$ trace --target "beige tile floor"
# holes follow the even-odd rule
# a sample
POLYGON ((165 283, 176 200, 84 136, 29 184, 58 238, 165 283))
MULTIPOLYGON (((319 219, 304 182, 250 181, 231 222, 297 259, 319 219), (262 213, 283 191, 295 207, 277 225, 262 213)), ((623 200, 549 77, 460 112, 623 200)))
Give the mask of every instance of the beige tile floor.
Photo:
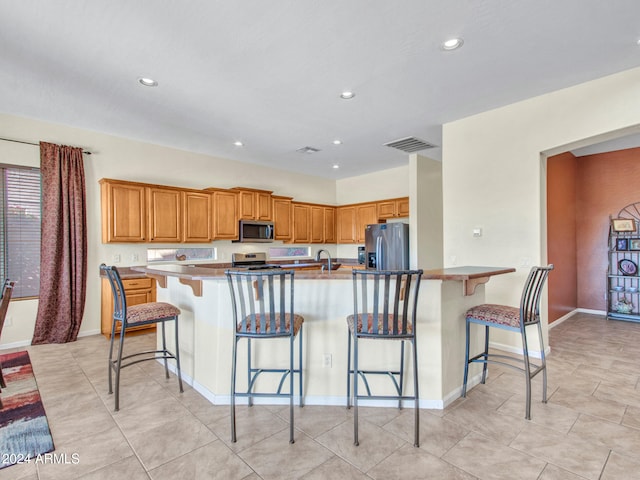
MULTIPOLYGON (((360 447, 352 446, 352 413, 341 407, 296 406, 296 444, 288 445, 287 406, 238 407, 238 443, 229 444, 229 406, 213 406, 190 387, 179 395, 175 377, 165 380, 161 366, 151 361, 123 371, 121 410, 113 413, 113 400, 106 392, 106 341, 102 336, 86 337, 72 344, 28 347, 58 454, 78 455, 79 463, 18 465, 0 470, 0 479, 219 479, 415 479, 603 479, 640 479, 640 324, 604 320, 599 316, 580 314, 550 330, 549 403, 539 403, 541 380, 535 379, 532 421, 524 420, 523 378, 510 370, 492 367, 487 384, 472 388, 467 399, 460 399, 443 411, 422 410, 420 449, 412 446, 412 411, 376 408, 361 409, 360 447)), ((154 343, 150 335, 130 338, 132 347, 154 343)))

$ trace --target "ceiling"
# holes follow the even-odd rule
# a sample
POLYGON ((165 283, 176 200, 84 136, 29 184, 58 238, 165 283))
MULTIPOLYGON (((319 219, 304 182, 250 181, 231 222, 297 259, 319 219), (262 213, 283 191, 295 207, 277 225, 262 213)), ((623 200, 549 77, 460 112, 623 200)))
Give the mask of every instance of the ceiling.
POLYGON ((408 154, 382 144, 412 135, 437 146, 420 153, 441 159, 442 124, 513 102, 640 66, 640 4, 639 0, 237 0, 104 0, 100 1, 72 0, 0 0, 0 111, 205 154, 331 178, 342 178, 407 164, 408 154), (443 52, 441 42, 455 36, 465 39, 462 49, 443 52), (140 76, 156 79, 158 87, 144 87, 137 82, 140 76), (357 95, 348 101, 339 97, 345 89, 357 95), (296 151, 307 146, 321 150, 311 154, 296 151))

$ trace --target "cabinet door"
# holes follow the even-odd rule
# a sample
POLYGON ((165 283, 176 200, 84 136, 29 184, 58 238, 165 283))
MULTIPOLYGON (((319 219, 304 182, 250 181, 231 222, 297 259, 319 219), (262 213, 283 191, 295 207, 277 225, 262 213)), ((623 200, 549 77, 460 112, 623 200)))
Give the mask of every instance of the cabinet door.
POLYGON ((397 216, 402 218, 410 216, 409 215, 409 199, 408 197, 406 198, 402 198, 397 200, 397 216))
POLYGON ((213 195, 213 215, 214 231, 213 235, 214 239, 229 239, 233 240, 238 239, 237 194, 234 192, 215 191, 213 195))
POLYGON ((356 219, 356 233, 355 237, 357 243, 363 243, 365 240, 365 231, 366 225, 377 223, 377 205, 374 203, 357 206, 356 219))
POLYGON ((149 242, 180 242, 182 238, 182 217, 181 194, 180 190, 173 190, 154 187, 148 187, 149 223, 149 242))
POLYGON ((313 243, 324 243, 324 207, 320 206, 310 206, 311 228, 310 241, 313 243))
POLYGON ((293 236, 292 225, 292 213, 291 198, 273 198, 274 235, 275 240, 291 241, 293 236))
POLYGON ((256 208, 255 196, 254 192, 246 191, 238 191, 238 197, 239 213, 238 220, 242 219, 253 220, 256 218, 256 213, 255 206, 256 208))
MULTIPOLYGON (((123 279, 123 285, 128 307, 144 303, 152 302, 156 301, 155 281, 150 278, 138 278, 136 279, 123 279)), ((113 314, 113 298, 111 288, 108 279, 102 278, 101 319, 101 331, 105 336, 109 337, 111 333, 113 314)), ((155 325, 143 325, 145 326, 135 327, 130 330, 138 330, 147 329, 151 330, 155 329, 155 325)), ((116 327, 116 333, 120 333, 121 325, 119 322, 116 327)))
POLYGON ((273 220, 272 207, 272 197, 270 193, 255 192, 256 218, 258 220, 264 220, 269 221, 273 220))
POLYGON ((311 231, 310 218, 310 209, 309 205, 303 205, 292 203, 293 207, 293 243, 310 243, 311 238, 310 229, 311 231))
POLYGON ((385 219, 392 218, 397 215, 396 207, 397 205, 396 201, 392 200, 387 201, 382 201, 377 203, 377 213, 378 219, 385 219))
POLYGON ((211 195, 207 193, 191 192, 183 192, 183 195, 183 242, 198 242, 205 243, 210 242, 212 238, 211 227, 212 220, 211 199, 211 195))
POLYGON ((355 243, 356 239, 355 233, 356 221, 356 210, 355 206, 348 206, 344 207, 340 207, 336 208, 336 215, 337 219, 336 223, 337 229, 337 243, 341 244, 346 243, 355 243))
POLYGON ((324 207, 324 243, 336 243, 336 207, 324 207))
POLYGON ((145 189, 144 185, 111 183, 105 182, 101 184, 102 232, 102 243, 121 242, 145 242, 147 237, 146 224, 146 200, 145 189))

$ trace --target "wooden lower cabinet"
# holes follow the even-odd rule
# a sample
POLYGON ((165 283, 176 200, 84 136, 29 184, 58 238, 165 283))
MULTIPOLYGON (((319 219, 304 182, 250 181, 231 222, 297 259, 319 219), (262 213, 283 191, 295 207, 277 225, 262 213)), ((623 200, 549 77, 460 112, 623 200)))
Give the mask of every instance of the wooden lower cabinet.
MULTIPOLYGON (((128 307, 135 305, 156 301, 156 287, 154 278, 142 277, 140 278, 130 278, 122 280, 125 292, 128 307)), ((102 278, 101 287, 101 333, 109 339, 111 334, 113 314, 113 296, 110 284, 107 278, 102 278)), ((145 331, 145 333, 155 330, 155 324, 135 327, 128 330, 145 331)), ((119 322, 116 328, 116 333, 119 333, 121 328, 119 322)))

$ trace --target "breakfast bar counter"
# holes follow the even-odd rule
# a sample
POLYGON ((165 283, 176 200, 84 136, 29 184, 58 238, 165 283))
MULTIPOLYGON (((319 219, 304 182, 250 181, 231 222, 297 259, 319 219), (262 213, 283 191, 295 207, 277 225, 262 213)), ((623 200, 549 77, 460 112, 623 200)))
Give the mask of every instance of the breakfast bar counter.
MULTIPOLYGON (((225 271, 214 264, 194 266, 172 264, 131 268, 158 280, 157 300, 170 302, 180 308, 180 352, 184 379, 212 402, 218 404, 229 403, 233 331, 231 305, 225 271)), ((443 408, 460 396, 463 375, 465 330, 464 314, 468 308, 484 302, 484 284, 493 276, 513 272, 513 268, 489 267, 457 267, 424 271, 419 299, 417 329, 420 393, 420 407, 425 408, 443 408)), ((347 332, 346 317, 352 313, 352 269, 341 268, 332 272, 301 269, 295 272, 295 311, 305 318, 303 334, 304 362, 304 392, 306 404, 346 405, 347 332)), ((372 355, 361 357, 361 363, 375 367, 397 364, 399 351, 396 342, 379 342, 384 344, 369 350, 372 355)), ((259 344, 254 354, 259 362, 262 355, 270 361, 287 363, 287 348, 274 348, 271 342, 263 348, 259 344)), ((470 373, 470 386, 478 381, 479 369, 470 373)), ((372 384, 373 389, 387 389, 387 383, 372 384)), ((239 352, 239 361, 247 356, 239 352)))

